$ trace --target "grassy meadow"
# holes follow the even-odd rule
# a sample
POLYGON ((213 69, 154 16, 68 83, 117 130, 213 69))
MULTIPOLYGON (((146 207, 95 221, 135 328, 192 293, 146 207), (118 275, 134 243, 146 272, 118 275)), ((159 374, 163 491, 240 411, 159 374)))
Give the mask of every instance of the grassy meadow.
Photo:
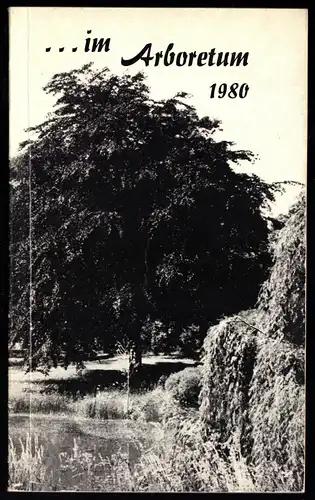
POLYGON ((121 355, 107 360, 89 361, 82 372, 76 372, 75 367, 52 369, 48 377, 40 372, 25 373, 19 358, 10 359, 9 372, 9 490, 56 491, 133 491, 135 487, 135 468, 140 462, 144 454, 153 456, 168 432, 162 427, 165 414, 171 415, 181 411, 159 380, 172 372, 195 364, 194 360, 165 356, 148 356, 144 358, 144 369, 148 374, 140 391, 127 393, 127 358, 121 355))

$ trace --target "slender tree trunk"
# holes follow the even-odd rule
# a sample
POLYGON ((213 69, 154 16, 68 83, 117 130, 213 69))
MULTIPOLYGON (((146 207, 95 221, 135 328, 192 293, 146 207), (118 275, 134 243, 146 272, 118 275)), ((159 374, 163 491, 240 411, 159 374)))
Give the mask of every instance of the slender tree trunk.
MULTIPOLYGON (((130 318, 129 331, 129 335, 132 345, 130 361, 130 383, 132 388, 140 388, 142 380, 141 381, 142 373, 142 341, 141 337, 143 324, 143 320, 145 319, 144 311, 145 303, 145 298, 142 287, 137 284, 133 288, 132 307, 132 313, 130 318)), ((136 283, 141 281, 141 277, 135 275, 134 282, 136 283)))
POLYGON ((135 363, 138 369, 140 369, 142 366, 142 352, 141 339, 139 339, 135 346, 135 353, 134 357, 135 359, 135 363))
POLYGON ((131 350, 131 354, 129 358, 129 377, 130 387, 134 389, 140 388, 142 380, 141 381, 142 372, 141 374, 142 360, 142 354, 140 336, 134 344, 131 350))

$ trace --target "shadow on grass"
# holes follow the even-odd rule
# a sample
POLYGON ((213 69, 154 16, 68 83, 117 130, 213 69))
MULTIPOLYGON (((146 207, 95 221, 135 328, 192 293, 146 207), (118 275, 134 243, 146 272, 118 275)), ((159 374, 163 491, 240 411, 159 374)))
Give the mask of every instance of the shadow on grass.
MULTIPOLYGON (((68 379, 56 379, 50 378, 46 380, 35 381, 32 383, 41 385, 41 392, 48 393, 57 393, 71 396, 72 397, 90 395, 96 394, 96 390, 117 389, 121 389, 126 388, 127 382, 127 374, 119 370, 97 370, 93 370, 84 372, 68 379)), ((131 386, 132 391, 148 390, 154 388, 161 378, 166 378, 172 373, 182 370, 188 366, 194 366, 183 362, 159 362, 153 365, 147 364, 142 366, 140 373, 133 378, 131 386)))

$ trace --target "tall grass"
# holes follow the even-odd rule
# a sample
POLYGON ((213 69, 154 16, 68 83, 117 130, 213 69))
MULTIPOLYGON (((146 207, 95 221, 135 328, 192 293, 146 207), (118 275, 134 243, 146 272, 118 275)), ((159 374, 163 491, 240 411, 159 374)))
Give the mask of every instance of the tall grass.
POLYGON ((28 434, 24 442, 20 439, 19 441, 21 449, 19 450, 15 447, 11 438, 9 436, 9 454, 8 458, 9 470, 9 489, 18 490, 24 490, 24 491, 41 489, 41 485, 45 484, 50 485, 53 478, 54 473, 51 469, 50 472, 45 465, 44 460, 44 450, 42 446, 39 446, 38 439, 36 436, 32 438, 30 434, 28 434))
MULTIPOLYGON (((107 457, 82 451, 74 438, 72 449, 51 458, 48 447, 39 446, 36 436, 32 438, 28 435, 24 442, 20 441, 21 449, 17 449, 11 440, 9 444, 9 490, 58 491, 96 491, 103 492, 126 491, 149 492, 236 492, 286 491, 281 482, 271 490, 260 488, 262 478, 258 476, 258 471, 246 463, 240 452, 239 436, 235 435, 229 443, 229 457, 211 441, 203 442, 195 422, 180 424, 181 429, 167 435, 164 439, 150 449, 144 450, 138 463, 131 468, 127 453, 119 452, 107 457)), ((268 469, 264 474, 268 476, 268 469)))
POLYGON ((112 419, 124 419, 128 418, 148 422, 161 422, 168 406, 171 405, 171 398, 168 392, 159 387, 151 391, 130 394, 128 400, 126 392, 119 390, 108 390, 100 392, 95 396, 91 395, 76 399, 67 396, 54 393, 47 394, 31 393, 25 392, 11 395, 9 401, 9 409, 10 413, 31 413, 75 414, 76 416, 88 418, 95 418, 103 420, 112 419))
POLYGON ((145 452, 133 470, 128 462, 128 456, 124 453, 117 453, 108 458, 81 451, 74 438, 73 448, 68 452, 61 453, 56 458, 53 469, 48 465, 54 463, 49 456, 49 450, 39 446, 36 436, 32 439, 28 434, 24 443, 20 441, 22 450, 18 451, 11 440, 9 444, 9 490, 52 491, 56 490, 95 491, 148 491, 155 492, 206 491, 242 491, 253 490, 251 481, 246 487, 248 480, 247 472, 244 464, 237 460, 229 462, 224 461, 216 454, 215 449, 203 444, 199 450, 182 448, 180 454, 173 441, 164 440, 162 444, 145 452))
POLYGON ((169 410, 173 403, 172 399, 169 393, 163 389, 159 387, 151 391, 127 394, 123 391, 114 390, 102 391, 96 397, 88 396, 74 402, 72 407, 74 412, 79 416, 91 418, 108 419, 129 419, 147 422, 162 422, 164 416, 169 410))
POLYGON ((42 413, 47 414, 47 413, 70 414, 74 412, 74 400, 68 396, 53 393, 47 394, 25 392, 16 394, 9 395, 9 413, 42 413))
POLYGON ((25 491, 128 491, 133 489, 132 474, 128 467, 128 461, 126 455, 122 453, 118 453, 111 458, 93 455, 93 453, 85 452, 79 448, 74 438, 73 447, 69 452, 62 452, 57 456, 51 457, 48 449, 38 445, 38 437, 32 437, 28 434, 24 442, 20 439, 21 450, 17 449, 12 440, 9 441, 9 491, 25 491))

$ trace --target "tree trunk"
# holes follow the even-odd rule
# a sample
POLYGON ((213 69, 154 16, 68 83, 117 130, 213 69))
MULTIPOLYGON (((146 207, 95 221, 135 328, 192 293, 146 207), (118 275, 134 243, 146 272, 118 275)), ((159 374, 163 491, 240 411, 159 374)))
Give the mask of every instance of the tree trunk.
POLYGON ((141 385, 141 375, 142 359, 142 355, 141 346, 140 342, 136 342, 131 350, 129 358, 129 383, 131 389, 139 389, 141 385))
POLYGON ((141 343, 139 340, 135 346, 134 353, 135 351, 134 357, 136 366, 140 369, 142 365, 142 354, 141 343))

